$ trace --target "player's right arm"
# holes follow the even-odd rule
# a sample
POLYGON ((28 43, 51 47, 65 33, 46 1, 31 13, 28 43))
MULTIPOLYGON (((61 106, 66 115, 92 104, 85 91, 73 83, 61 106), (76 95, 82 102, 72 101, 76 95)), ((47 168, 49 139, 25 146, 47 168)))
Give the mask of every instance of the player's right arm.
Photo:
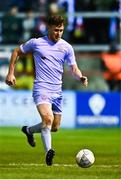
POLYGON ((20 48, 15 48, 12 53, 10 60, 9 66, 8 73, 6 77, 6 80, 5 81, 7 85, 12 86, 16 84, 16 79, 14 73, 15 65, 17 60, 19 56, 23 54, 20 48))

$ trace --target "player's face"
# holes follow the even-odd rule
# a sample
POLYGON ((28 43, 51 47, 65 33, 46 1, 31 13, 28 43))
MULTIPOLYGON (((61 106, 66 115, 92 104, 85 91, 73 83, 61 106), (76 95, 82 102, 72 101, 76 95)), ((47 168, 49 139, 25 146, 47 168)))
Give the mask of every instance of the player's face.
POLYGON ((61 36, 62 37, 64 29, 64 25, 63 24, 58 26, 53 25, 48 27, 48 36, 51 41, 58 42, 56 41, 60 40, 61 36))

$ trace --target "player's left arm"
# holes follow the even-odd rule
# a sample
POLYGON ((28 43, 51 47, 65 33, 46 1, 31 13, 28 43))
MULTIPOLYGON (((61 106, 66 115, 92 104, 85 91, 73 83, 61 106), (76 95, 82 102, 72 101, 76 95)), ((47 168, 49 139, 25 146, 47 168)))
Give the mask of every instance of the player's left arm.
POLYGON ((82 82, 84 86, 88 86, 88 78, 85 76, 83 76, 81 71, 78 67, 77 64, 74 64, 70 66, 72 74, 74 75, 74 77, 80 81, 81 81, 81 84, 82 82))

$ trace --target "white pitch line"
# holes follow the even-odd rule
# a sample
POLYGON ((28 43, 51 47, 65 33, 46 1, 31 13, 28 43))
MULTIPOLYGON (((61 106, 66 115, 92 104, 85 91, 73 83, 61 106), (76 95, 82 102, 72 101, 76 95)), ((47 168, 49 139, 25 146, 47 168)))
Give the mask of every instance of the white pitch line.
MULTIPOLYGON (((25 166, 23 167, 32 166, 37 167, 46 166, 46 164, 33 163, 27 164, 29 163, 11 163, 7 164, 0 164, 0 167, 6 167, 10 166, 8 167, 13 166, 25 166)), ((60 167, 78 167, 78 165, 76 164, 53 164, 53 166, 60 167)), ((121 165, 114 165, 116 164, 112 165, 97 165, 93 164, 97 167, 106 168, 111 168, 112 167, 116 168, 121 167, 121 165)))
MULTIPOLYGON (((42 166, 46 166, 46 164, 41 164, 33 163, 27 164, 29 163, 11 163, 7 164, 0 164, 0 166, 36 166, 37 167, 42 166)), ((60 166, 71 167, 75 167, 78 165, 74 164, 53 164, 53 166, 60 166)))

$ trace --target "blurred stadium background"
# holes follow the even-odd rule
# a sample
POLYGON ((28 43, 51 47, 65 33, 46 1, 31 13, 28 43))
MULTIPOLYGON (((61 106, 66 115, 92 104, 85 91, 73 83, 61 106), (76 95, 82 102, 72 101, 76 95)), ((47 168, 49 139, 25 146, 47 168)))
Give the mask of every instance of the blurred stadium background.
MULTIPOLYGON (((78 64, 83 73, 89 78, 89 85, 86 89, 77 81, 70 76, 68 68, 66 64, 64 68, 63 85, 63 115, 61 127, 66 129, 70 129, 93 128, 99 128, 99 132, 105 128, 117 128, 121 127, 121 0, 16 0, 0 0, 0 119, 1 139, 4 130, 11 127, 20 127, 24 125, 30 125, 40 121, 38 114, 32 100, 31 93, 33 80, 34 76, 33 61, 31 54, 29 54, 25 57, 21 57, 17 63, 15 72, 17 79, 17 85, 11 88, 6 85, 4 81, 6 76, 11 53, 14 48, 24 42, 33 37, 39 37, 45 35, 47 31, 46 26, 46 18, 51 14, 60 14, 64 15, 67 21, 63 38, 73 45, 77 61, 78 64)), ((119 139, 114 139, 118 142, 119 139)), ((2 139, 1 141, 2 145, 3 145, 2 139)))
POLYGON ((94 125, 99 123, 99 125, 105 123, 101 120, 102 116, 107 119, 106 121, 110 121, 109 125, 119 126, 121 121, 120 112, 121 69, 121 0, 106 0, 108 1, 100 0, 96 1, 92 0, 50 0, 52 1, 44 0, 31 0, 31 4, 29 0, 11 0, 9 1, 5 0, 4 2, 0 1, 0 94, 1 98, 0 103, 0 125, 13 125, 17 123, 21 125, 22 121, 29 121, 33 123, 32 120, 37 119, 36 110, 29 115, 30 111, 30 108, 34 109, 31 97, 31 93, 34 74, 32 55, 28 54, 26 57, 22 57, 17 63, 16 68, 17 85, 12 88, 9 87, 4 83, 12 50, 22 43, 33 37, 37 37, 45 35, 47 30, 46 27, 46 18, 51 14, 60 14, 64 15, 67 21, 63 38, 73 45, 78 65, 82 71, 89 79, 89 85, 86 89, 77 81, 70 76, 68 67, 65 65, 64 69, 63 84, 64 100, 63 102, 65 114, 64 112, 63 124, 66 120, 70 117, 73 124, 63 126, 74 126, 81 115, 87 116, 87 123, 94 125), (15 121, 19 111, 26 111, 25 116, 19 121, 15 121), (68 111, 72 112, 69 117, 65 117, 68 111), (6 116, 3 119, 3 112, 7 112, 6 116), (113 102, 114 106, 110 107, 110 102, 113 102), (16 105, 16 112, 13 113, 15 105, 16 105), (112 115, 113 120, 110 119, 112 115), (94 111, 98 108, 97 112, 94 111))

